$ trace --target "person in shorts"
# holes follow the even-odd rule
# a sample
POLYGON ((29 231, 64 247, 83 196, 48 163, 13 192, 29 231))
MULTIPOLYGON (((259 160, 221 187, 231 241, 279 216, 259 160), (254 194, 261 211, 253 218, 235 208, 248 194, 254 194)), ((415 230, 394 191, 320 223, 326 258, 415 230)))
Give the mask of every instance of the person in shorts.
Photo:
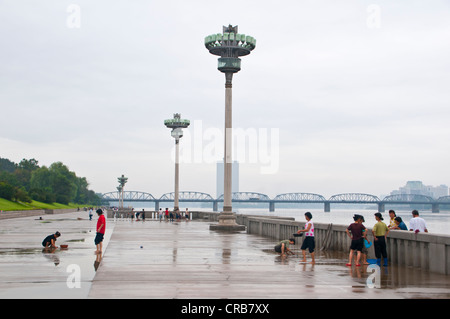
POLYGON ((53 234, 49 235, 43 240, 42 245, 43 247, 48 248, 57 248, 56 243, 57 238, 61 236, 60 232, 58 231, 57 231, 53 234))
POLYGON ((97 209, 96 213, 98 214, 98 219, 96 229, 96 236, 94 242, 97 248, 96 253, 98 254, 102 252, 102 244, 104 237, 106 225, 106 220, 104 215, 102 209, 97 209))
POLYGON ((349 261, 345 266, 352 266, 353 255, 356 250, 357 254, 355 267, 361 266, 360 264, 361 252, 363 248, 364 244, 364 240, 367 234, 363 231, 367 228, 362 224, 363 216, 361 215, 355 214, 353 218, 355 223, 350 224, 346 230, 347 235, 351 238, 351 241, 349 257, 349 261))
POLYGON ((308 249, 312 259, 311 264, 315 264, 315 252, 314 254, 315 248, 314 226, 314 225, 312 221, 311 222, 312 216, 311 212, 307 212, 304 214, 307 222, 302 230, 298 230, 296 234, 304 233, 305 237, 302 244, 301 248, 303 256, 303 258, 301 262, 306 262, 306 250, 308 249))

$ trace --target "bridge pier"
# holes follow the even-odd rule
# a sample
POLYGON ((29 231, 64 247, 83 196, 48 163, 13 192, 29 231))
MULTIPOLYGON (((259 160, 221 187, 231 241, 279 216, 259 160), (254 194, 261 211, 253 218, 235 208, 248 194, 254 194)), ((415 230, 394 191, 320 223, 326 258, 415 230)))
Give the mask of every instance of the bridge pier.
POLYGON ((432 213, 439 213, 440 209, 439 211, 439 203, 433 203, 432 206, 432 213))
POLYGON ((379 202, 378 205, 378 212, 385 212, 385 203, 383 203, 379 202))
POLYGON ((213 201, 213 211, 216 212, 218 211, 218 202, 217 201, 213 201))
POLYGON ((275 210, 275 202, 269 202, 269 212, 274 212, 275 210))
POLYGON ((159 201, 155 201, 155 210, 156 212, 159 211, 160 207, 160 202, 159 201))
POLYGON ((331 210, 331 203, 329 202, 324 202, 324 212, 330 212, 331 210))

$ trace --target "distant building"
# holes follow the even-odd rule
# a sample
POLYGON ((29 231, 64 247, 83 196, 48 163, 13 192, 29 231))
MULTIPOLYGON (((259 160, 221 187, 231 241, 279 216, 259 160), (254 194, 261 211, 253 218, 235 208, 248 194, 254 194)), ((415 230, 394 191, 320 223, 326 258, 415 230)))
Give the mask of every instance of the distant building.
MULTIPOLYGON (((219 161, 221 162, 217 162, 216 179, 216 198, 224 194, 224 161, 219 161)), ((237 161, 233 161, 232 166, 232 192, 239 192, 239 164, 237 161)))
POLYGON ((429 196, 436 199, 440 197, 449 195, 449 190, 448 186, 444 185, 435 186, 425 185, 420 181, 408 181, 405 186, 399 188, 399 190, 395 190, 391 192, 391 195, 404 194, 413 194, 429 196))

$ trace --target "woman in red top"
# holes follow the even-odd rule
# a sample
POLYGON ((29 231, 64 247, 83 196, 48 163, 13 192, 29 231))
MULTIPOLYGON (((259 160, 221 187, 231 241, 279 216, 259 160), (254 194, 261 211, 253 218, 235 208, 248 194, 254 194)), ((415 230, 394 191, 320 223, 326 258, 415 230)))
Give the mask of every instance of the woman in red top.
POLYGON ((96 253, 101 253, 102 251, 102 244, 105 232, 106 224, 106 220, 104 215, 102 209, 97 209, 96 213, 97 213, 99 217, 97 223, 96 232, 96 236, 94 241, 97 248, 96 253))

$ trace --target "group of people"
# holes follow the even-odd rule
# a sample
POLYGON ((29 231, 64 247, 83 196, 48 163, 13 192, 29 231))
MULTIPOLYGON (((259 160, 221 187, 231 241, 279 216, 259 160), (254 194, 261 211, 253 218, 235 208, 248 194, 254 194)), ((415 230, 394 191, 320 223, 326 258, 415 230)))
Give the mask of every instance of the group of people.
MULTIPOLYGON (((373 243, 367 238, 367 229, 363 224, 365 221, 362 215, 356 214, 353 216, 354 222, 347 227, 346 232, 351 240, 349 256, 349 260, 346 266, 351 266, 356 255, 355 267, 361 266, 361 260, 363 264, 368 264, 367 260, 368 250, 373 244, 376 258, 377 265, 381 266, 381 259, 383 259, 383 267, 388 265, 386 241, 387 236, 391 230, 408 230, 401 217, 396 216, 395 210, 389 210, 390 222, 388 226, 383 222, 384 218, 380 212, 373 214, 376 222, 372 229, 373 243)), ((290 254, 294 254, 289 247, 296 244, 295 236, 305 236, 301 247, 303 258, 300 262, 306 262, 306 251, 308 250, 311 256, 311 264, 315 264, 315 252, 314 225, 312 221, 312 214, 306 211, 305 216, 306 222, 304 228, 297 231, 294 237, 279 242, 274 248, 283 257, 290 254)), ((409 230, 416 233, 421 232, 428 232, 425 220, 419 216, 419 212, 413 209, 409 230)))
MULTIPOLYGON (((401 217, 397 216, 394 210, 389 210, 390 222, 388 226, 383 222, 384 218, 380 212, 374 214, 377 223, 372 227, 373 243, 377 266, 381 266, 381 259, 383 259, 383 266, 388 266, 388 260, 386 242, 387 235, 389 234, 390 230, 408 230, 407 225, 403 221, 401 217)), ((352 239, 351 243, 349 257, 349 262, 345 265, 352 266, 353 256, 356 251, 356 261, 355 266, 361 266, 360 259, 362 256, 364 264, 368 264, 367 259, 368 249, 372 244, 368 238, 367 235, 366 229, 363 224, 365 218, 361 215, 354 214, 354 222, 346 229, 347 235, 352 239)), ((413 210, 409 230, 418 233, 419 232, 428 232, 425 220, 419 216, 419 212, 417 210, 413 210)))
MULTIPOLYGON (((367 230, 363 223, 365 221, 363 215, 355 214, 353 218, 355 223, 350 224, 346 230, 347 235, 350 237, 351 241, 349 257, 349 260, 346 266, 352 266, 353 258, 356 251, 356 261, 355 266, 357 267, 361 266, 360 261, 362 256, 363 260, 363 264, 368 264, 367 259, 368 249, 372 244, 367 236, 367 230)), ((383 256, 384 266, 387 266, 388 258, 387 259, 386 238, 390 230, 388 227, 383 221, 384 219, 381 213, 375 213, 374 215, 376 222, 372 229, 373 239, 373 244, 375 251, 375 255, 377 259, 377 264, 381 265, 381 258, 383 256)))
POLYGON ((161 208, 160 208, 158 212, 158 218, 160 222, 163 220, 172 222, 176 219, 177 221, 181 221, 182 218, 189 222, 190 218, 190 214, 188 209, 187 207, 184 213, 177 209, 174 209, 174 211, 169 211, 168 207, 163 212, 161 208))
MULTIPOLYGON (((96 212, 98 214, 98 218, 96 228, 96 236, 94 240, 94 244, 96 245, 96 249, 95 254, 102 254, 102 245, 105 233, 106 225, 106 219, 102 209, 97 209, 96 212)), ((41 245, 45 248, 58 248, 56 245, 56 240, 62 235, 59 231, 54 232, 56 233, 46 236, 41 245)))
MULTIPOLYGON (((315 264, 315 254, 314 225, 312 221, 312 215, 309 211, 304 214, 306 221, 304 229, 298 230, 294 236, 301 236, 305 235, 305 239, 303 240, 301 248, 302 252, 303 258, 301 262, 306 262, 306 250, 308 250, 310 254, 312 259, 311 264, 315 264)), ((283 240, 278 243, 274 248, 276 252, 280 253, 282 257, 283 257, 289 254, 291 255, 294 254, 290 249, 290 245, 295 245, 296 241, 294 237, 292 237, 287 240, 283 240)))

